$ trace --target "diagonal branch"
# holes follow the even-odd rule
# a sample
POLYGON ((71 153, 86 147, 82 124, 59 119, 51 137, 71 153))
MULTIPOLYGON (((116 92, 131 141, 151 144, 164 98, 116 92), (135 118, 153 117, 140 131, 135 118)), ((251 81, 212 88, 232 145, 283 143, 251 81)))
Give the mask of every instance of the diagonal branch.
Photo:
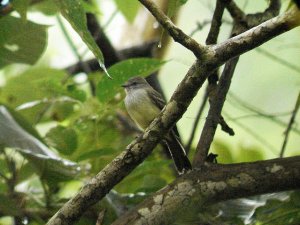
POLYGON ((176 26, 173 23, 170 18, 163 13, 151 0, 139 0, 151 13, 161 25, 169 34, 174 40, 193 52, 195 56, 199 59, 200 59, 204 56, 207 49, 206 47, 201 45, 196 41, 192 38, 186 34, 180 29, 176 26))
POLYGON ((213 141, 217 126, 220 121, 221 116, 221 112, 226 98, 227 93, 229 89, 234 72, 236 66, 238 61, 238 57, 232 59, 226 63, 225 67, 216 90, 216 93, 211 100, 210 108, 208 114, 207 118, 201 133, 200 139, 197 146, 195 155, 193 163, 195 166, 202 165, 205 161, 208 154, 209 149, 212 142, 213 141))

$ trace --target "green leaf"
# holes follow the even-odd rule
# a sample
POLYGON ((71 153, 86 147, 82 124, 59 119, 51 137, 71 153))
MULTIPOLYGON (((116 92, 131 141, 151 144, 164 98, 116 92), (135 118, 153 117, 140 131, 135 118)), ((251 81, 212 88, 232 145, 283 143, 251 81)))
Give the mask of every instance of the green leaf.
POLYGON ((48 144, 56 149, 61 153, 65 155, 70 155, 74 152, 77 147, 77 135, 74 129, 61 126, 57 126, 49 130, 46 135, 46 139, 48 144))
MULTIPOLYGON (((75 163, 68 160, 63 159, 58 156, 53 152, 42 142, 37 138, 31 134, 33 132, 28 132, 25 127, 20 126, 8 109, 4 106, 0 104, 0 145, 5 147, 14 148, 27 158, 32 165, 36 168, 35 172, 44 178, 64 180, 65 179, 72 178, 80 173, 82 168, 75 163)), ((22 124, 28 124, 25 119, 22 124)), ((20 114, 18 120, 22 120, 20 114)), ((14 114, 18 114, 15 111, 14 114)))
POLYGON ((31 1, 32 0, 13 0, 12 3, 13 6, 15 10, 19 13, 21 17, 24 22, 27 20, 27 10, 29 5, 31 1))
POLYGON ((136 76, 146 76, 158 70, 165 62, 157 59, 149 58, 136 58, 132 59, 125 60, 114 65, 109 68, 108 71, 115 79, 111 80, 105 77, 98 83, 97 90, 97 96, 100 102, 106 102, 110 100, 115 96, 117 92, 121 90, 121 85, 131 77, 136 76))
POLYGON ((104 62, 103 54, 94 40, 92 35, 91 34, 88 30, 87 25, 86 14, 83 6, 82 5, 80 0, 56 0, 55 2, 61 13, 64 17, 78 34, 88 47, 93 53, 98 60, 100 66, 109 77, 104 62))
POLYGON ((76 86, 64 86, 61 81, 67 76, 66 72, 62 70, 58 70, 47 68, 35 68, 26 71, 23 73, 8 79, 6 84, 2 89, 0 95, 0 101, 8 105, 13 108, 17 107, 26 119, 33 124, 37 121, 39 115, 43 115, 44 109, 49 109, 43 119, 47 119, 49 118, 61 121, 71 114, 73 111, 73 105, 78 103, 77 98, 79 101, 85 99, 84 93, 76 88, 76 86))
POLYGON ((51 16, 51 15, 55 15, 59 10, 56 5, 53 1, 54 0, 42 0, 44 1, 40 1, 32 5, 30 8, 31 11, 35 11, 43 13, 43 14, 51 16))
POLYGON ((102 15, 101 11, 99 9, 96 1, 94 0, 87 1, 85 0, 81 0, 81 3, 83 7, 84 8, 86 13, 91 13, 95 14, 102 15))
POLYGON ((46 26, 41 25, 28 21, 25 24, 22 19, 10 16, 6 16, 0 19, 0 68, 12 63, 16 63, 35 64, 42 54, 47 44, 47 37, 46 26))
POLYGON ((126 0, 115 0, 115 2, 118 8, 124 16, 128 22, 132 23, 134 20, 137 14, 139 7, 139 3, 138 1, 126 0))

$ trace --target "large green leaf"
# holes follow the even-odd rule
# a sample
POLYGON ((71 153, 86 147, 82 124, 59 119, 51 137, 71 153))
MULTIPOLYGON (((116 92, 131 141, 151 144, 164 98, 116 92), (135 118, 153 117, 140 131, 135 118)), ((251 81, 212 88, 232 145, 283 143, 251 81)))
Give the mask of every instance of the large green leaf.
POLYGON ((114 65, 109 68, 108 71, 115 79, 111 80, 105 77, 98 83, 97 90, 97 96, 100 102, 106 102, 112 99, 119 90, 121 90, 121 85, 131 77, 136 76, 146 76, 158 70, 165 62, 157 59, 149 58, 136 58, 125 60, 114 65))
POLYGON ((46 26, 41 25, 28 21, 25 24, 22 19, 10 16, 6 16, 0 19, 0 68, 12 63, 24 63, 33 65, 39 59, 43 52, 46 46, 47 42, 47 37, 46 26))
POLYGON ((32 0, 13 0, 12 3, 12 4, 14 8, 20 15, 24 22, 25 20, 26 22, 27 16, 27 10, 29 5, 31 1, 32 0))
POLYGON ((87 25, 86 14, 83 6, 82 5, 80 0, 56 0, 55 2, 61 13, 65 18, 67 20, 82 39, 98 60, 99 62, 100 67, 106 72, 107 72, 104 64, 104 60, 103 55, 101 51, 94 40, 92 35, 91 34, 88 30, 87 25))
POLYGON ((54 119, 60 121, 64 119, 72 113, 73 106, 76 102, 85 100, 85 96, 84 91, 78 90, 76 86, 71 84, 63 85, 62 81, 67 75, 65 71, 46 68, 37 68, 28 70, 21 74, 8 79, 6 84, 2 89, 0 95, 0 102, 5 103, 13 108, 18 107, 23 116, 32 123, 34 123, 45 109, 48 109, 48 113, 46 118, 54 119))
MULTIPOLYGON (((0 105, 0 145, 2 146, 16 149, 28 159, 30 163, 37 168, 36 173, 42 177, 48 179, 63 180, 72 178, 80 173, 82 168, 75 163, 64 159, 58 156, 52 151, 42 142, 38 138, 34 136, 32 132, 28 132, 25 127, 20 126, 14 117, 10 112, 4 105, 0 105)), ((22 124, 28 124, 24 119, 22 124)), ((21 116, 17 119, 20 120, 21 116)), ((15 111, 14 114, 18 114, 15 111)))
POLYGON ((128 22, 132 23, 134 20, 137 14, 139 7, 139 3, 138 1, 126 0, 115 0, 115 2, 118 8, 122 13, 124 15, 128 22))

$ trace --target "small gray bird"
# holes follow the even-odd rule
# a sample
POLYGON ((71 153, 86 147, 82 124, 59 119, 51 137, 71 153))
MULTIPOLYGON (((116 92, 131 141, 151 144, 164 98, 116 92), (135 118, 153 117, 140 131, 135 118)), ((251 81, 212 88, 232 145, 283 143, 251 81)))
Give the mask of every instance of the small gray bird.
MULTIPOLYGON (((128 80, 124 85, 121 86, 125 88, 126 95, 125 102, 126 108, 130 116, 139 128, 145 130, 155 118, 161 111, 165 105, 164 101, 160 94, 151 87, 144 78, 140 77, 133 77, 128 80)), ((183 147, 180 142, 173 129, 164 137, 164 142, 167 146, 174 161, 175 165, 177 169, 180 174, 192 169, 191 163, 190 162, 183 147)))

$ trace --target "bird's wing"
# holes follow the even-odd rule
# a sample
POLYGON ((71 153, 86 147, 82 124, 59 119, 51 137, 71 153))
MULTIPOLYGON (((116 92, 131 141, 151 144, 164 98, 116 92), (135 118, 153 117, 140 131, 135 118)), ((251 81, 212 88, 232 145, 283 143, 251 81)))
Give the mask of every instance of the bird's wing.
POLYGON ((165 105, 165 102, 162 97, 161 94, 156 91, 153 91, 151 95, 149 95, 150 98, 153 103, 158 106, 161 111, 165 105))

